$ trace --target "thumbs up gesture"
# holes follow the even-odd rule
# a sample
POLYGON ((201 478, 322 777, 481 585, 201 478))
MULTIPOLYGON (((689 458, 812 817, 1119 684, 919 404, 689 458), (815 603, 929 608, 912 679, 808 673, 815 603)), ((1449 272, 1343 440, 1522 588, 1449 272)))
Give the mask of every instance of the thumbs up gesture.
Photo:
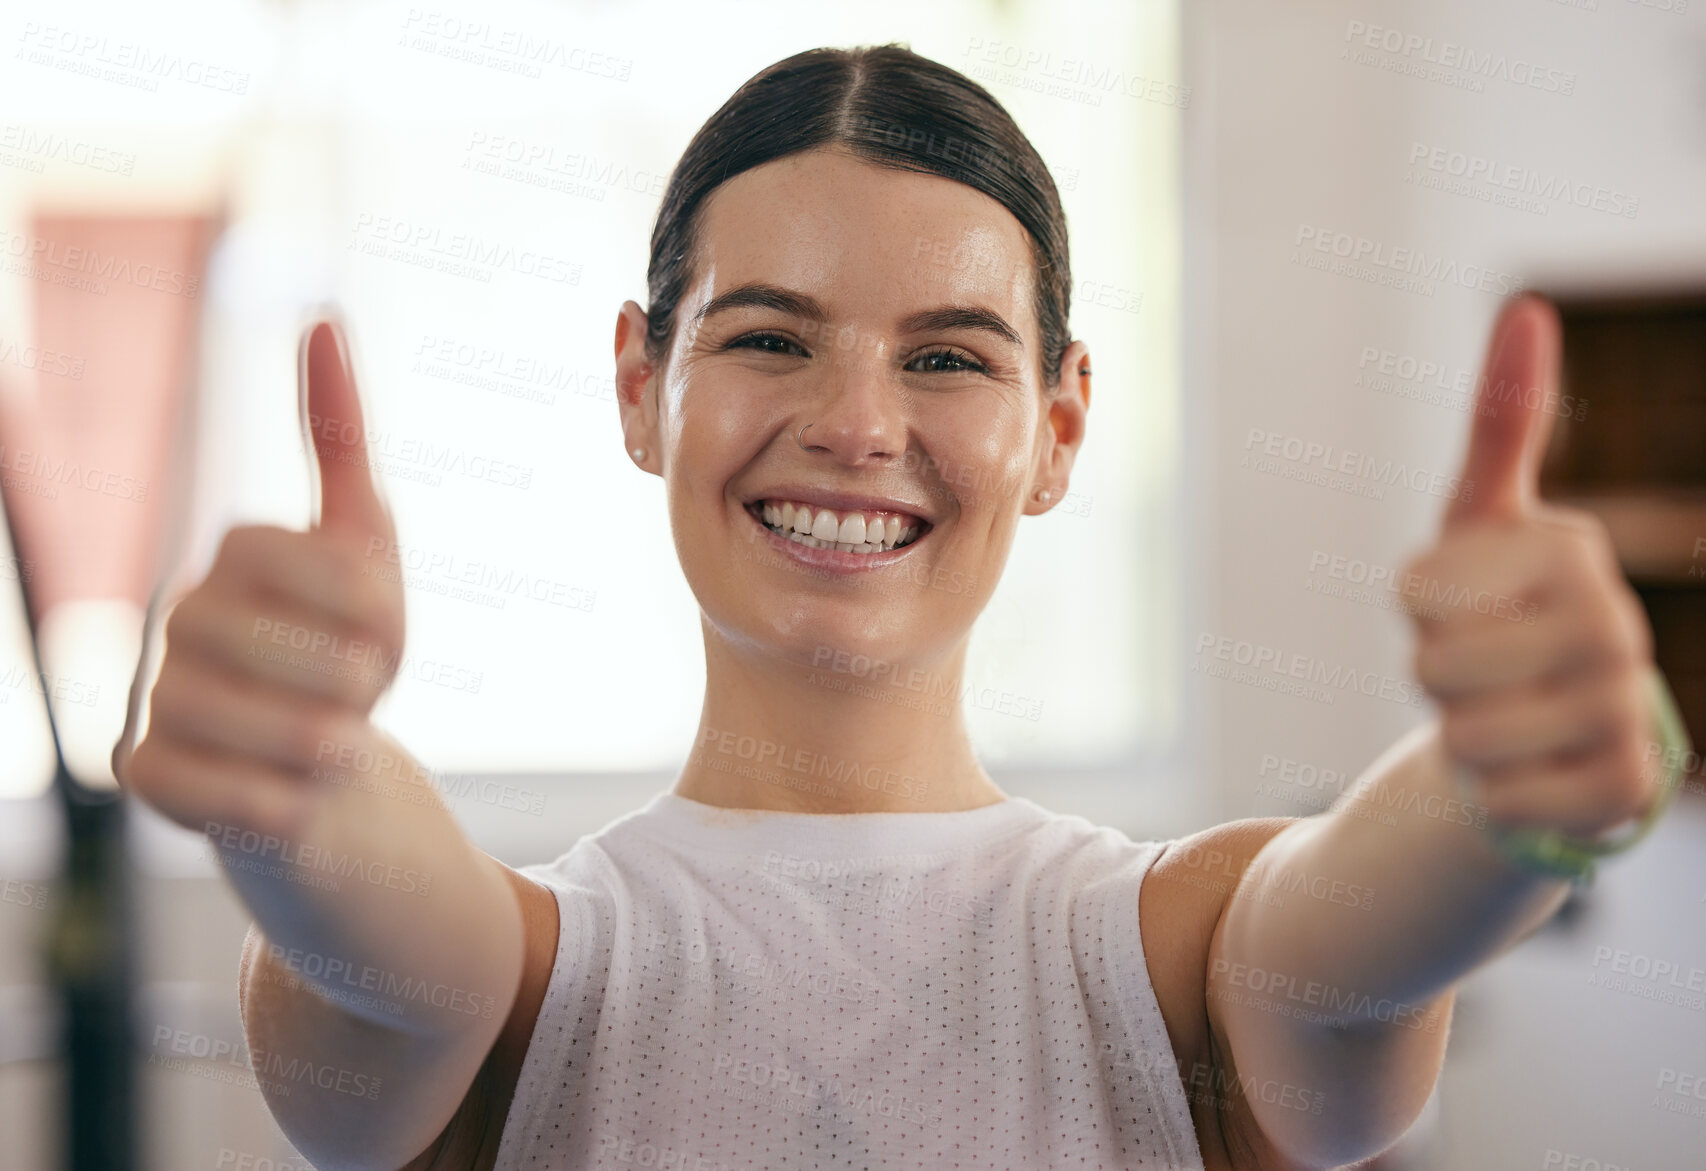
POLYGON ((165 626, 165 650, 151 698, 148 732, 126 759, 115 753, 119 781, 174 821, 198 831, 211 822, 282 835, 304 818, 314 793, 313 774, 331 748, 361 742, 369 735, 368 713, 395 676, 404 644, 404 594, 400 577, 384 571, 396 531, 369 471, 361 409, 341 333, 334 324, 320 321, 303 336, 299 360, 303 399, 315 450, 320 500, 317 519, 307 533, 266 525, 234 527, 226 534, 206 578, 176 605, 165 626))
POLYGON ((1652 633, 1641 605, 1621 573, 1605 526, 1589 513, 1544 504, 1538 497, 1538 470, 1551 430, 1561 360, 1560 325, 1551 305, 1528 295, 1507 305, 1493 328, 1461 481, 1465 489, 1449 506, 1436 544, 1406 566, 1403 589, 1417 601, 1415 674, 1441 710, 1441 739, 1447 754, 1476 779, 1489 820, 1504 827, 1554 828, 1574 837, 1591 837, 1643 812, 1658 795, 1644 756, 1653 725, 1646 675, 1652 664, 1652 633))

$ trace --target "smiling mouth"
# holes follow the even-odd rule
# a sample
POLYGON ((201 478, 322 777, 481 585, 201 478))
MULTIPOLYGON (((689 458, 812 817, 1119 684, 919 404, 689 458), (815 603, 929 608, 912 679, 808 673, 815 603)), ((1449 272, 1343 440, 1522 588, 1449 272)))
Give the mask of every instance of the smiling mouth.
POLYGON ((747 511, 761 524, 781 538, 811 547, 856 554, 876 554, 903 548, 915 542, 934 526, 918 517, 899 513, 850 510, 838 511, 784 499, 761 499, 746 505, 747 511))

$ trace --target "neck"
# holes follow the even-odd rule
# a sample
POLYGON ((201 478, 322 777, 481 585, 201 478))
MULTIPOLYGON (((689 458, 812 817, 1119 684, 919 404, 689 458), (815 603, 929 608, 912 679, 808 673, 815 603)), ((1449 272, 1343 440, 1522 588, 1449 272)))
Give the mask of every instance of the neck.
POLYGON ((946 812, 978 808, 1007 798, 982 769, 972 749, 960 702, 966 645, 963 639, 943 661, 872 666, 867 659, 822 653, 806 664, 732 645, 707 625, 705 631, 707 684, 695 748, 673 787, 679 796, 722 807, 811 813, 946 812))

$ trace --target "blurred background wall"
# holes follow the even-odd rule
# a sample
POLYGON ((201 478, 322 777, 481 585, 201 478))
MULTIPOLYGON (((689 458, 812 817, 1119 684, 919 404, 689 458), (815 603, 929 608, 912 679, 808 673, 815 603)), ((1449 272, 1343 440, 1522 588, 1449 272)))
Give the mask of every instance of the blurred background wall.
MULTIPOLYGON (((671 165, 695 128, 748 75, 803 47, 898 40, 972 75, 1008 106, 1054 170, 1073 232, 1074 334, 1090 339, 1098 375, 1091 438, 1067 505, 1026 526, 974 646, 969 714, 992 771, 1009 790, 1145 837, 1168 837, 1236 816, 1317 811, 1429 709, 1355 693, 1297 696, 1208 675, 1219 640, 1277 649, 1395 682, 1409 680, 1409 624, 1384 595, 1344 596, 1364 567, 1395 568, 1433 536, 1445 499, 1401 484, 1307 481, 1308 466, 1242 466, 1269 435, 1354 451, 1440 477, 1455 474, 1469 422, 1466 401, 1500 297, 1525 286, 1584 294, 1706 288, 1706 15, 1674 2, 1410 2, 1050 4, 1029 0, 804 8, 742 0, 722 5, 166 4, 150 10, 16 3, 0 9, 0 215, 9 253, 30 249, 41 214, 203 215, 223 226, 199 286, 186 438, 171 466, 193 493, 167 575, 192 584, 231 523, 305 521, 308 478, 296 420, 294 341, 310 304, 330 297, 344 308, 409 583, 410 661, 378 718, 429 764, 478 844, 512 865, 547 859, 670 783, 695 722, 702 676, 695 610, 674 562, 656 483, 627 466, 616 427, 608 343, 617 305, 643 296, 648 230, 671 165), (1076 621, 1043 628, 1031 617, 1066 577, 1084 603, 1076 621)), ((1706 800, 1688 791, 1650 842, 1464 992, 1436 1104, 1389 1166, 1463 1169, 1699 1166, 1706 1122, 1659 1085, 1665 1069, 1706 1077, 1706 1005, 1686 985, 1706 970, 1706 800), (1625 978, 1635 956, 1682 973, 1683 988, 1625 978)), ((245 917, 196 838, 142 811, 134 824, 144 981, 139 997, 146 1167, 299 1167, 236 1060, 169 1061, 177 1047, 241 1042, 233 982, 245 917)), ((0 613, 0 666, 14 680, 0 709, 0 1166, 56 1166, 54 1016, 37 960, 60 858, 47 755, 20 616, 0 613)), ((79 378, 3 348, 38 336, 44 276, 11 256, 0 284, 0 388, 22 410, 115 376, 114 356, 88 352, 79 378)), ((122 713, 125 655, 87 653, 62 671, 95 695, 87 736, 122 713)), ((1688 551, 1706 530, 1681 511, 1664 531, 1688 551)), ((1579 429, 1617 416, 1590 392, 1579 429)))

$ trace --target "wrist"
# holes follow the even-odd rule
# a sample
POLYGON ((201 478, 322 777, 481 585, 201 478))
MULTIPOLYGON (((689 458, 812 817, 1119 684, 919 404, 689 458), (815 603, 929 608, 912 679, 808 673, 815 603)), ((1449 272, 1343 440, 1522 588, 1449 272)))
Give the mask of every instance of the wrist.
MULTIPOLYGON (((1490 843, 1503 858, 1527 872, 1575 881, 1587 881, 1598 859, 1625 851, 1647 836, 1681 788, 1685 761, 1694 754, 1687 732, 1662 673, 1653 665, 1647 674, 1654 737, 1647 757, 1651 770, 1643 773, 1655 782, 1649 802, 1643 812, 1593 837, 1572 836, 1553 828, 1531 827, 1508 829, 1489 824, 1485 828, 1490 843)), ((1455 772, 1460 787, 1469 787, 1470 781, 1460 768, 1455 772)))

